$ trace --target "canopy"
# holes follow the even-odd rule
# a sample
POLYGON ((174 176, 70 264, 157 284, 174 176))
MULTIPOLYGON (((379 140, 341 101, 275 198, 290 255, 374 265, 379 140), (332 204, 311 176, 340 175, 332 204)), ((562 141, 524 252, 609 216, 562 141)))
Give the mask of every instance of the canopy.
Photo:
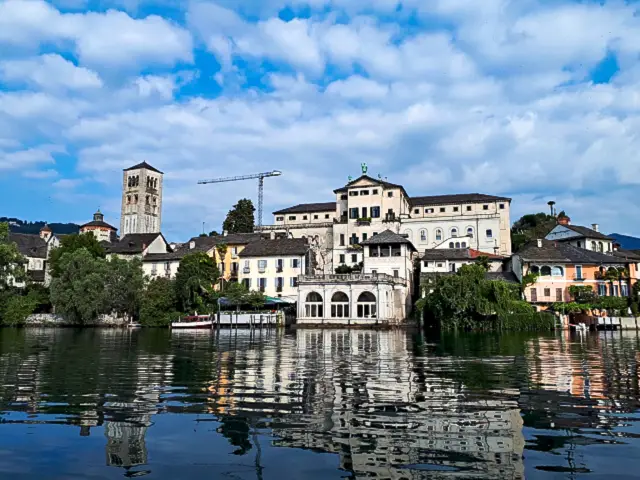
MULTIPOLYGON (((285 298, 281 298, 265 296, 265 305, 273 305, 288 304, 292 304, 296 302, 291 300, 285 298)), ((234 305, 225 297, 221 297, 219 300, 219 304, 223 306, 229 306, 234 305)))

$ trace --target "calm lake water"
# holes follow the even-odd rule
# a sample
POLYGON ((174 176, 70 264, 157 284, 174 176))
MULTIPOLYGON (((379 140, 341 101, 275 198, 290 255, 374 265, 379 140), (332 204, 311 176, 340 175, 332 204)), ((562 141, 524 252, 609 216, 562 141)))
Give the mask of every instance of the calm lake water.
POLYGON ((0 479, 110 479, 139 476, 151 479, 307 479, 370 478, 387 479, 492 478, 640 478, 639 378, 640 338, 635 332, 578 335, 565 333, 549 336, 515 335, 445 335, 432 338, 405 332, 307 330, 288 333, 277 331, 202 333, 193 332, 47 329, 0 329, 0 479))

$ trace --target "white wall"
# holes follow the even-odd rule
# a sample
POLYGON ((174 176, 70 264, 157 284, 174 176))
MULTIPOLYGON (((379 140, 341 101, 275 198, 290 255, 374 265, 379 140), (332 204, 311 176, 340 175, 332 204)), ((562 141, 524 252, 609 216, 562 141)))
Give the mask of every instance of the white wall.
POLYGON ((296 296, 298 291, 297 287, 292 285, 292 279, 297 279, 299 275, 304 274, 306 266, 304 256, 297 256, 239 257, 239 282, 242 283, 246 280, 250 281, 249 290, 259 290, 259 279, 266 279, 266 287, 264 291, 264 295, 275 297, 281 296, 283 297, 296 296), (283 288, 281 293, 276 290, 276 278, 283 278, 283 288), (283 260, 283 271, 278 273, 277 269, 277 260, 283 260), (259 268, 259 261, 266 261, 266 267, 263 272, 259 268), (298 259, 298 267, 292 267, 292 259, 298 259))
MULTIPOLYGON (((455 265, 455 271, 458 271, 462 266, 477 263, 473 260, 421 260, 420 265, 420 273, 444 273, 451 272, 451 265, 455 265), (425 264, 426 261, 428 265, 425 264)), ((502 261, 489 261, 489 272, 502 272, 502 261)))
POLYGON ((143 271, 145 275, 153 279, 159 277, 175 278, 178 268, 180 263, 179 260, 161 261, 151 261, 143 259, 143 271))

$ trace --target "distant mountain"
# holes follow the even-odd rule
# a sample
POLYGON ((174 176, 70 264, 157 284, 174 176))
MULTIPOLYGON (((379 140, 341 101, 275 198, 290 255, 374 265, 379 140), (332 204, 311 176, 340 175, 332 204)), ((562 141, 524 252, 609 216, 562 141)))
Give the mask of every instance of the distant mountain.
POLYGON ((640 250, 640 238, 615 233, 607 235, 617 240, 615 241, 620 244, 622 249, 629 250, 640 250))
POLYGON ((43 226, 47 224, 55 234, 73 234, 79 232, 79 225, 72 223, 47 223, 42 221, 30 222, 15 218, 5 217, 0 217, 0 222, 9 222, 10 231, 15 233, 38 234, 43 226))

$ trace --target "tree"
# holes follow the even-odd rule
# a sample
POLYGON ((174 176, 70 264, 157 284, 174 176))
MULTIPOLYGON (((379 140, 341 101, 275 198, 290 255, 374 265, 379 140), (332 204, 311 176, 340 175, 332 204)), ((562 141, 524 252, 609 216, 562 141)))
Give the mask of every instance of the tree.
POLYGON ((176 276, 175 283, 176 295, 179 307, 185 312, 190 312, 198 309, 203 310, 210 309, 215 303, 216 296, 213 287, 217 282, 220 275, 217 267, 213 259, 203 252, 194 253, 186 255, 181 261, 176 276))
POLYGON ((263 307, 266 303, 266 296, 262 292, 253 290, 249 292, 245 298, 245 302, 250 306, 254 308, 258 308, 263 307))
POLYGON ((95 258, 105 258, 106 254, 104 249, 92 233, 87 233, 83 234, 78 234, 68 235, 62 238, 60 246, 51 250, 49 258, 49 263, 51 275, 54 278, 60 275, 60 264, 62 256, 67 253, 71 253, 81 249, 85 249, 95 258))
POLYGON ((27 262, 26 258, 21 255, 16 244, 9 241, 9 224, 4 222, 0 224, 0 291, 8 289, 16 282, 23 282, 26 278, 26 272, 24 266, 27 262))
POLYGON ((24 324, 27 317, 35 311, 38 305, 38 298, 34 293, 30 293, 26 295, 17 294, 9 296, 5 301, 0 303, 0 316, 1 324, 11 326, 16 326, 24 324))
POLYGON ((550 215, 553 216, 554 216, 554 207, 556 203, 555 201, 549 201, 547 203, 550 208, 550 215))
POLYGON ((537 239, 543 238, 557 225, 557 219, 553 216, 541 212, 536 214, 531 214, 525 215, 513 224, 511 231, 512 247, 515 253, 524 245, 530 241, 537 239))
POLYGON ((481 266, 486 270, 484 271, 489 271, 490 267, 490 264, 489 257, 485 255, 482 255, 478 257, 477 256, 476 263, 477 264, 481 266))
POLYGON ((590 304, 596 302, 597 298, 591 286, 573 285, 569 287, 569 292, 572 297, 577 304, 590 304))
POLYGON ((104 311, 107 304, 105 293, 105 278, 107 274, 106 262, 102 259, 96 257, 85 248, 81 248, 75 251, 61 255, 58 266, 58 276, 52 279, 51 286, 51 299, 57 313, 61 314, 72 323, 85 324, 94 320, 104 311))
POLYGON ((104 279, 106 300, 105 313, 114 313, 120 317, 125 317, 130 320, 138 317, 142 297, 144 289, 144 275, 142 267, 142 262, 140 259, 126 260, 115 257, 107 261, 105 270, 106 274, 104 279))
POLYGON ((254 231, 255 221, 255 215, 254 217, 255 207, 250 199, 241 199, 228 213, 223 225, 223 230, 229 233, 251 233, 254 231))
POLYGON ((141 301, 140 312, 140 323, 146 326, 167 326, 180 315, 177 310, 177 303, 175 291, 175 281, 170 279, 160 277, 150 281, 147 286, 141 301))
POLYGON ((214 231, 209 232, 209 235, 207 235, 211 237, 218 236, 219 236, 219 233, 218 232, 214 230, 214 231))
POLYGON ((238 310, 241 304, 245 304, 247 297, 249 293, 248 289, 242 283, 232 282, 228 282, 225 286, 221 294, 227 301, 230 305, 234 305, 238 310))

